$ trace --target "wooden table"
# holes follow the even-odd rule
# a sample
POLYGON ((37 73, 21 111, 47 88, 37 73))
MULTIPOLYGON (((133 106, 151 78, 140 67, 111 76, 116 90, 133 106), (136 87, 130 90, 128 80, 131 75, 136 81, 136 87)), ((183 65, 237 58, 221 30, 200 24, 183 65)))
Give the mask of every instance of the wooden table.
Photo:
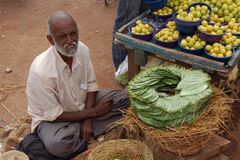
POLYGON ((128 49, 128 69, 129 81, 136 74, 140 71, 140 66, 144 66, 147 62, 148 56, 152 56, 157 57, 164 60, 171 61, 177 64, 198 68, 206 71, 212 74, 215 74, 222 77, 228 77, 234 67, 238 64, 240 57, 240 48, 237 49, 235 53, 232 57, 227 64, 206 58, 207 57, 195 55, 184 52, 179 49, 179 47, 173 48, 166 48, 155 44, 153 40, 149 42, 134 38, 128 33, 128 27, 138 19, 142 19, 148 15, 150 11, 147 11, 142 14, 131 21, 127 24, 121 27, 117 33, 115 34, 115 38, 114 43, 124 47, 128 49))

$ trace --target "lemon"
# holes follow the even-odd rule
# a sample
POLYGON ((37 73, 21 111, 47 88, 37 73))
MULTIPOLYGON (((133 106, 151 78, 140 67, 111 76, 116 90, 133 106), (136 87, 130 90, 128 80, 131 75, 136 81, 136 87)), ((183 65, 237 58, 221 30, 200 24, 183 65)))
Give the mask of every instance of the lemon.
POLYGON ((174 33, 173 35, 173 39, 176 40, 179 38, 179 34, 174 33))
POLYGON ((217 54, 215 53, 210 54, 215 57, 217 57, 217 54))
POLYGON ((211 45, 207 45, 206 48, 207 51, 209 52, 212 48, 212 46, 211 45))
POLYGON ((231 51, 232 49, 231 45, 226 45, 225 47, 227 51, 231 51))
POLYGON ((184 38, 180 43, 181 46, 185 48, 187 46, 187 42, 184 38))
POLYGON ((222 58, 225 56, 222 54, 218 54, 217 57, 222 58))
POLYGON ((138 25, 142 23, 141 20, 137 20, 136 23, 138 25))
POLYGON ((231 56, 232 55, 232 51, 227 51, 225 55, 227 57, 231 56))

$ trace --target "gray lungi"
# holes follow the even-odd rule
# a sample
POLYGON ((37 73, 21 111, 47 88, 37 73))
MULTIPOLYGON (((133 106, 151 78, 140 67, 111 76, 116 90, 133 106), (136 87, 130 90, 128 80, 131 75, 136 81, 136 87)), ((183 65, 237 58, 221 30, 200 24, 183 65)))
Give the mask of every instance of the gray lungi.
MULTIPOLYGON (((39 124, 36 130, 39 136, 49 153, 55 156, 60 157, 64 157, 70 155, 75 152, 80 148, 84 141, 80 139, 81 123, 79 122, 74 123, 70 122, 48 122, 44 121, 39 124)), ((104 97, 111 97, 113 100, 113 107, 112 111, 103 116, 93 119, 93 133, 94 137, 98 136, 106 132, 110 124, 122 118, 122 114, 120 110, 127 108, 129 104, 128 94, 126 90, 118 91, 120 90, 101 90, 97 93, 96 102, 97 105, 104 97)))

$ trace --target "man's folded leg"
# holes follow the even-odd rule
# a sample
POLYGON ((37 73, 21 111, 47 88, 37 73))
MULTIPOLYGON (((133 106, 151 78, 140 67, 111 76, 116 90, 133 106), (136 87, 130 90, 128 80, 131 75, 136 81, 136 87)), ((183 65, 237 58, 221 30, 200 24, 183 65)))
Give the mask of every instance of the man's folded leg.
POLYGON ((107 97, 112 98, 113 102, 112 110, 108 113, 100 117, 94 119, 93 122, 93 131, 94 137, 95 137, 99 136, 107 131, 110 125, 123 117, 122 114, 121 110, 126 109, 129 105, 130 104, 129 101, 128 94, 127 90, 100 90, 97 94, 96 104, 97 103, 99 103, 103 98, 107 97))
POLYGON ((41 122, 39 126, 37 128, 37 132, 44 145, 49 153, 57 157, 72 157, 82 152, 87 149, 87 143, 85 140, 81 140, 80 137, 80 123, 60 122, 41 122))

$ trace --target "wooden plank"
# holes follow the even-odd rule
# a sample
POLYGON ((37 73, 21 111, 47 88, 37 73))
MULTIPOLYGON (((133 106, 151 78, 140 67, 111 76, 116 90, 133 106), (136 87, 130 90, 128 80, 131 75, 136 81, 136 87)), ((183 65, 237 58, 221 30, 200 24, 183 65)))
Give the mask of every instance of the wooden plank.
POLYGON ((240 48, 238 47, 237 51, 235 53, 229 61, 228 64, 228 66, 233 67, 239 62, 240 58, 240 48))
POLYGON ((135 58, 134 54, 134 50, 128 50, 128 79, 131 80, 138 72, 139 74, 140 68, 140 66, 134 63, 135 58))
MULTIPOLYGON (((233 68, 234 67, 225 67, 222 69, 214 68, 207 65, 192 61, 188 61, 182 60, 183 63, 190 64, 194 66, 196 66, 202 69, 203 69, 208 72, 211 73, 216 71, 221 77, 228 77, 231 72, 233 68)), ((175 58, 171 58, 171 57, 169 58, 159 54, 155 54, 147 51, 145 51, 146 55, 149 55, 154 56, 159 58, 159 57, 165 60, 172 62, 176 60, 175 58)), ((130 46, 126 44, 122 44, 122 41, 115 39, 116 44, 120 45, 124 45, 128 48, 133 48, 131 47, 130 46)), ((220 62, 213 61, 213 62, 218 63, 220 62)), ((198 56, 196 56, 199 58, 202 58, 198 56)), ((233 62, 236 63, 238 62, 236 61, 233 62)), ((239 59, 240 57, 240 56, 238 57, 239 59)), ((208 60, 211 61, 213 60, 208 60)), ((194 54, 193 56, 195 56, 194 54)), ((238 64, 234 64, 236 65, 238 64)))
MULTIPOLYGON (((139 50, 138 51, 134 56, 134 60, 133 61, 129 60, 130 65, 131 64, 135 64, 134 63, 141 66, 144 66, 147 60, 148 55, 149 56, 152 56, 158 58, 174 63, 181 65, 183 65, 184 62, 181 62, 177 61, 174 59, 167 58, 161 55, 157 54, 155 54, 148 52, 145 51, 144 54, 144 59, 143 57, 139 58, 138 53, 141 54, 139 53, 143 54, 143 51, 139 50), (140 53, 138 52, 141 51, 140 53)), ((216 72, 218 72, 216 73, 222 77, 228 77, 231 72, 233 68, 228 68, 220 70, 218 69, 214 69, 211 67, 197 63, 191 62, 187 63, 184 64, 187 64, 192 65, 194 67, 199 67, 199 69, 202 69, 212 74, 216 72)), ((121 46, 125 46, 117 39, 115 39, 114 43, 121 46)), ((132 47, 126 46, 127 49, 133 49, 132 47)), ((131 77, 135 75, 133 73, 131 77)), ((135 74, 137 74, 136 72, 135 74)), ((130 67, 131 69, 131 66, 130 67)))
POLYGON ((142 50, 135 49, 134 52, 134 63, 141 66, 145 66, 147 63, 147 54, 142 50))
POLYGON ((129 46, 131 46, 134 48, 140 49, 146 51, 157 54, 159 54, 167 58, 174 59, 187 63, 191 62, 195 63, 199 63, 203 65, 206 65, 213 68, 218 69, 226 69, 227 66, 224 65, 224 63, 216 61, 203 57, 191 54, 188 54, 184 52, 175 50, 176 49, 171 49, 163 47, 162 47, 151 42, 144 41, 142 40, 136 39, 128 35, 120 33, 116 33, 116 36, 115 36, 119 41, 119 43, 129 46))
MULTIPOLYGON (((230 68, 221 70, 210 68, 212 67, 202 65, 198 63, 191 63, 191 61, 188 65, 191 65, 192 69, 193 68, 197 67, 198 69, 202 69, 207 72, 212 74, 218 75, 218 80, 219 78, 219 76, 226 78, 230 75, 233 69, 234 68, 230 68)), ((151 56, 162 59, 163 60, 170 61, 168 62, 174 63, 179 65, 184 66, 186 65, 186 63, 178 61, 172 59, 168 59, 165 57, 160 56, 162 55, 150 54, 148 55, 151 56)))
POLYGON ((129 46, 127 46, 121 43, 118 39, 114 39, 114 44, 118 45, 120 47, 128 49, 133 49, 133 47, 129 46))

